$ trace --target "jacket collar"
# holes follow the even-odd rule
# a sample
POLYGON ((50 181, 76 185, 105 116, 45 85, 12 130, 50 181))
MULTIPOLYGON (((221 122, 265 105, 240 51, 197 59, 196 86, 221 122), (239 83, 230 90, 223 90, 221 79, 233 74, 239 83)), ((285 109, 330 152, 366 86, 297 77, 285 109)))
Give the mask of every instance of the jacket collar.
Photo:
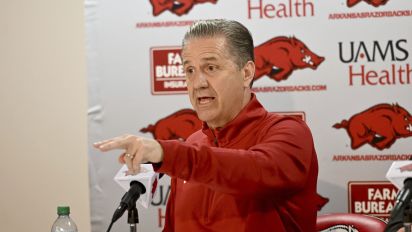
POLYGON ((204 121, 202 131, 208 137, 210 141, 217 141, 220 146, 224 146, 234 140, 244 137, 243 134, 248 133, 262 120, 265 118, 268 112, 264 108, 257 99, 255 94, 253 92, 251 99, 248 103, 238 114, 233 120, 229 122, 224 126, 220 128, 215 129, 209 128, 207 124, 204 121))

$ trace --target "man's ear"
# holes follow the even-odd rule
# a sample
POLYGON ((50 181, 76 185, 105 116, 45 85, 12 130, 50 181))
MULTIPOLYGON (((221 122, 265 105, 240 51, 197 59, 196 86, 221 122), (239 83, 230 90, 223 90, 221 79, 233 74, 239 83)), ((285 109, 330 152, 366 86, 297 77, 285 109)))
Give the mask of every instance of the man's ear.
POLYGON ((244 66, 242 70, 244 75, 244 87, 250 87, 250 83, 253 81, 255 73, 255 63, 252 61, 248 61, 244 66))

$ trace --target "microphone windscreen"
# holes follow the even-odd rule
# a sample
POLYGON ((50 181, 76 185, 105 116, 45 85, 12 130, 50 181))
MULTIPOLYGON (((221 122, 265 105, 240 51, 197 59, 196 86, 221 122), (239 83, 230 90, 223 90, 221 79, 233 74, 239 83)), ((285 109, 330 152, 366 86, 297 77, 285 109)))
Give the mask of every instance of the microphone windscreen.
POLYGON ((148 208, 156 192, 158 184, 159 174, 154 172, 152 164, 141 164, 140 168, 140 172, 136 175, 126 175, 126 171, 128 170, 126 165, 123 165, 121 169, 117 173, 114 178, 114 179, 125 191, 129 190, 131 182, 136 181, 140 182, 144 187, 146 191, 142 194, 138 200, 138 203, 142 205, 143 207, 148 208))
POLYGON ((388 171, 387 170, 386 178, 391 181, 391 183, 395 185, 398 189, 402 189, 404 185, 404 183, 407 179, 412 178, 412 161, 408 160, 404 161, 396 161, 392 163, 388 171))

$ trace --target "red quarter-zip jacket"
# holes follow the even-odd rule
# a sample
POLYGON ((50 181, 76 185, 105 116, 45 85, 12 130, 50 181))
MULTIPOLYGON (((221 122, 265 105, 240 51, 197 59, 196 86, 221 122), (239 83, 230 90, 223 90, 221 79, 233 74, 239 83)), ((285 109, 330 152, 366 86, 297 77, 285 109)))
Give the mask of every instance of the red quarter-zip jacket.
POLYGON ((239 232, 246 231, 293 232, 298 231, 311 232, 316 230, 317 203, 319 199, 316 190, 318 171, 317 157, 311 133, 304 121, 291 117, 280 116, 274 113, 268 113, 253 95, 251 100, 233 120, 219 130, 213 131, 204 124, 203 129, 194 133, 185 142, 179 141, 159 141, 164 151, 164 160, 155 170, 171 176, 171 190, 167 205, 164 232, 186 232, 209 231, 239 232))

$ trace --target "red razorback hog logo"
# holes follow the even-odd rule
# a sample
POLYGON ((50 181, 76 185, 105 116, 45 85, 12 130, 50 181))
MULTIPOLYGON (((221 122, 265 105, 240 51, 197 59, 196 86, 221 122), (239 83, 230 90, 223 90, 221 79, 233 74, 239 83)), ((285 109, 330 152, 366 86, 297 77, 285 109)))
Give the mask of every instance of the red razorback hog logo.
POLYGON ((191 109, 182 109, 166 117, 159 120, 153 125, 151 124, 146 127, 139 130, 144 133, 150 132, 156 140, 157 139, 167 140, 174 139, 185 140, 192 134, 202 128, 202 121, 199 120, 195 111, 191 109))
POLYGON ((374 6, 375 7, 382 6, 380 5, 384 5, 390 0, 347 0, 347 6, 350 7, 351 7, 357 4, 362 1, 363 1, 369 4, 374 6))
POLYGON ((153 8, 153 15, 156 16, 162 13, 167 10, 179 16, 186 14, 190 11, 195 4, 201 3, 210 2, 214 4, 218 1, 216 0, 150 0, 150 2, 153 8))
POLYGON ((308 49, 306 45, 295 37, 285 37, 276 37, 258 46, 254 49, 255 55, 256 72, 254 80, 256 80, 265 75, 278 82, 287 79, 291 75, 294 70, 299 69, 310 68, 315 70, 324 60, 324 57, 317 56, 315 53, 308 49))
POLYGON ((334 124, 333 127, 338 129, 343 128, 347 130, 347 132, 351 139, 351 145, 352 149, 356 149, 367 143, 376 148, 382 150, 386 148, 390 148, 393 143, 399 138, 404 138, 412 136, 412 118, 409 112, 397 104, 384 104, 386 103, 376 105, 364 111, 354 115, 348 120, 342 120, 342 122, 334 124))

